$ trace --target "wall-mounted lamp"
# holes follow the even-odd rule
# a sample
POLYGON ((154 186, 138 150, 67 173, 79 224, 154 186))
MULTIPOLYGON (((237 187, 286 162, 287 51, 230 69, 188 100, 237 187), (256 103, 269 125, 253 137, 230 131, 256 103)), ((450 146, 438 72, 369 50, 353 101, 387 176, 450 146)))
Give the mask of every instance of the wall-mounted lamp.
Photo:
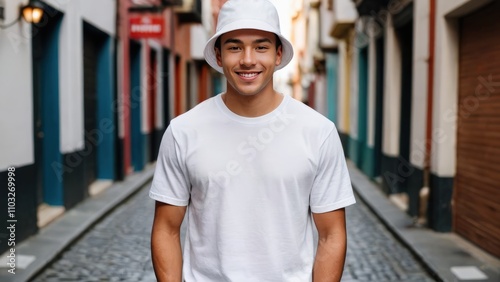
POLYGON ((36 1, 30 1, 26 6, 21 7, 21 12, 22 16, 26 22, 31 23, 39 23, 43 16, 44 11, 44 7, 40 2, 36 1))
MULTIPOLYGON (((0 28, 7 28, 15 24, 22 18, 27 22, 36 24, 40 22, 43 16, 44 12, 44 8, 43 4, 38 1, 32 0, 26 5, 21 7, 19 13, 18 17, 11 23, 4 25, 0 24, 0 28)), ((5 7, 4 1, 0 0, 0 11, 0 15, 3 19, 5 7)))

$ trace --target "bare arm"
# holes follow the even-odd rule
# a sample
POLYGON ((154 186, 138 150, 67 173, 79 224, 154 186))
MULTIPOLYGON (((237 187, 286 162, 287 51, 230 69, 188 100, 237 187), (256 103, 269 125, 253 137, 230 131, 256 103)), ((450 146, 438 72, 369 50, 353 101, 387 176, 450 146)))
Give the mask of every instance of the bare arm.
POLYGON ((180 227, 186 211, 186 206, 174 206, 156 201, 155 210, 155 215, 152 229, 151 242, 152 261, 157 280, 160 282, 180 282, 182 278, 182 256, 180 240, 180 227))
POLYGON ((313 282, 333 282, 340 281, 342 276, 346 253, 347 241, 345 217, 345 209, 344 208, 333 211, 324 213, 313 213, 313 217, 318 231, 319 240, 313 271, 313 282))

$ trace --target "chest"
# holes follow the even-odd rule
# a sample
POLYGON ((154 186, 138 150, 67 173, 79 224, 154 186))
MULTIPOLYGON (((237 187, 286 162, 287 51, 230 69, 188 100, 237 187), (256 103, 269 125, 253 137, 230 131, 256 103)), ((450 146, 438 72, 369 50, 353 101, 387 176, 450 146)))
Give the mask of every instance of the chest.
POLYGON ((306 185, 314 179, 317 165, 318 149, 314 141, 307 137, 300 131, 293 128, 284 129, 279 131, 270 126, 217 129, 213 130, 203 129, 198 130, 196 135, 187 143, 186 154, 186 165, 193 187, 200 187, 207 186, 215 181, 223 186, 232 185, 246 181, 259 182, 272 185, 285 183, 292 184, 302 183, 306 185))

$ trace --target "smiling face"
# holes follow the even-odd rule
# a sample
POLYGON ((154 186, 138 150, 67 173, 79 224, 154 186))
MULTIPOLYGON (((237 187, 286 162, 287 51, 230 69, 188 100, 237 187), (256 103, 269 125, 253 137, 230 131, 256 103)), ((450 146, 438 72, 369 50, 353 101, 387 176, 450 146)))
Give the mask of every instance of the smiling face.
POLYGON ((277 36, 273 33, 250 29, 245 29, 228 32, 220 36, 220 50, 216 48, 217 64, 222 67, 228 83, 227 88, 228 93, 241 94, 239 95, 249 96, 268 92, 273 94, 273 83, 272 81, 275 68, 281 63, 282 53, 282 47, 277 45, 277 36))

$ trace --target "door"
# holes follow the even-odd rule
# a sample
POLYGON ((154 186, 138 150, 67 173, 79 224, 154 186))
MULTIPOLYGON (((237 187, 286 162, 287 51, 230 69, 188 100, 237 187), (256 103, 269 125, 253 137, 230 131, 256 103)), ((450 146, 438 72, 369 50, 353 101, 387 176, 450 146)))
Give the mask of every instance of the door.
POLYGON ((53 16, 48 22, 44 22, 43 26, 35 26, 38 32, 32 39, 33 73, 34 129, 34 144, 35 156, 37 195, 36 200, 38 205, 44 203, 56 206, 61 206, 64 204, 63 197, 63 174, 64 170, 59 145, 60 130, 59 113, 59 35, 62 17, 59 12, 53 16))
POLYGON ((371 160, 367 153, 367 125, 368 103, 368 47, 363 47, 359 52, 358 69, 359 73, 358 90, 358 150, 358 156, 357 163, 358 167, 362 168, 364 172, 368 174, 370 165, 368 164, 371 160))
POLYGON ((453 226, 455 231, 494 255, 500 258, 500 227, 498 219, 500 211, 500 59, 499 47, 500 43, 500 22, 498 18, 500 11, 500 1, 496 1, 482 9, 464 17, 460 21, 459 58, 459 105, 457 131, 457 164, 453 200, 453 226))
POLYGON ((100 144, 93 142, 93 138, 89 133, 97 131, 97 71, 98 53, 99 47, 96 38, 88 28, 84 28, 83 64, 84 68, 84 115, 85 147, 84 151, 86 152, 84 161, 85 183, 85 188, 91 185, 97 178, 97 151, 96 147, 100 144))
POLYGON ((141 75, 141 46, 138 42, 130 41, 130 108, 131 120, 130 124, 131 128, 131 149, 132 165, 135 171, 140 171, 144 168, 145 160, 143 145, 143 135, 141 129, 141 81, 140 83, 141 75))
POLYGON ((157 81, 157 52, 154 50, 150 50, 150 62, 149 64, 150 68, 148 77, 149 79, 149 89, 148 93, 149 99, 149 113, 148 120, 150 129, 149 144, 150 142, 149 150, 150 148, 149 157, 149 162, 154 162, 156 159, 158 154, 159 148, 156 143, 156 120, 157 112, 156 108, 157 104, 157 100, 156 98, 159 84, 157 81))
MULTIPOLYGON (((410 17, 410 20, 398 26, 397 33, 401 51, 401 90, 400 125, 399 148, 398 168, 407 168, 410 161, 410 151, 411 117, 412 93, 413 53, 413 22, 410 17)), ((405 180, 397 183, 399 192, 409 193, 408 181, 405 180)), ((404 170, 400 174, 405 178, 408 176, 403 176, 406 170, 404 170)))
POLYGON ((375 129, 374 148, 375 152, 374 163, 374 176, 380 176, 382 173, 381 163, 382 159, 382 152, 383 112, 384 80, 384 37, 382 36, 376 39, 376 92, 375 129))

